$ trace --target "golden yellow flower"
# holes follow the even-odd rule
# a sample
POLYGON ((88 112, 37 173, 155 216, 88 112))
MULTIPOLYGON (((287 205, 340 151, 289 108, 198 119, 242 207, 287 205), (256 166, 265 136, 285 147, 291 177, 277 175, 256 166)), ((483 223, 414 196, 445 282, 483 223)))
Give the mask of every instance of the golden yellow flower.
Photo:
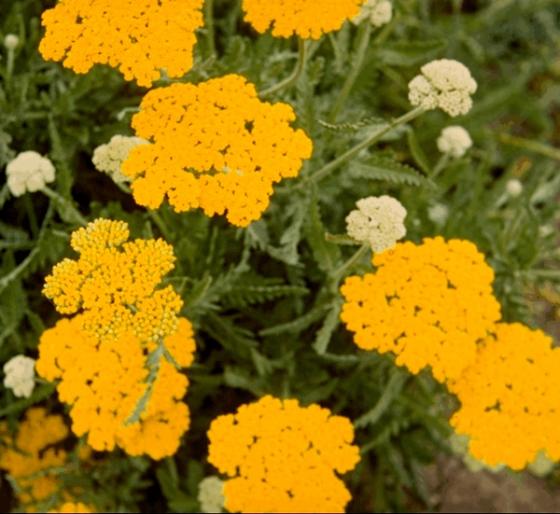
POLYGON ((533 330, 518 323, 509 324, 501 323, 496 325, 495 333, 487 338, 479 349, 476 361, 456 381, 449 383, 449 389, 458 396, 462 406, 451 418, 451 423, 457 432, 470 436, 469 452, 477 459, 491 466, 504 464, 515 470, 520 470, 533 461, 542 449, 554 460, 560 459, 560 434, 558 430, 560 423, 560 349, 553 347, 551 338, 539 330, 533 330))
POLYGON ((475 359, 478 340, 484 338, 500 316, 500 307, 492 292, 493 271, 486 263, 474 244, 460 240, 445 241, 440 237, 426 240, 419 246, 409 242, 397 244, 393 249, 374 255, 373 264, 378 267, 375 273, 349 277, 340 289, 345 299, 341 316, 350 331, 354 332, 354 343, 362 349, 396 353, 397 364, 406 366, 413 374, 430 365, 434 376, 440 382, 458 377, 475 359))
POLYGON ((289 125, 296 117, 290 105, 281 103, 271 104, 259 100, 254 86, 238 75, 228 75, 199 84, 176 84, 150 91, 142 100, 140 112, 133 117, 132 125, 138 136, 151 142, 132 149, 122 167, 123 173, 132 179, 132 191, 137 204, 151 208, 158 208, 166 196, 177 213, 201 207, 208 216, 227 213, 227 219, 235 225, 244 226, 259 218, 267 207, 275 184, 283 178, 297 176, 303 161, 311 156, 312 143, 302 130, 295 130, 289 125))
POLYGON ((351 496, 344 484, 336 474, 352 470, 359 460, 358 448, 352 444, 354 433, 350 420, 341 416, 333 416, 329 410, 316 405, 301 407, 296 400, 282 400, 267 396, 254 403, 240 406, 236 414, 219 416, 212 422, 208 434, 210 443, 208 461, 230 478, 224 482, 225 508, 230 512, 343 512, 351 496))
POLYGON ((48 414, 44 408, 34 407, 27 411, 23 420, 19 425, 18 432, 14 439, 10 437, 6 423, 0 423, 0 469, 4 470, 17 482, 19 489, 17 496, 20 503, 24 504, 36 502, 47 498, 58 490, 58 481, 52 469, 62 467, 67 462, 67 454, 65 450, 54 446, 63 441, 70 434, 61 416, 48 414))
POLYGON ((339 30, 345 21, 357 16, 365 0, 277 0, 273 1, 257 0, 243 0, 243 8, 245 15, 245 20, 251 24, 258 32, 264 33, 272 26, 272 34, 277 37, 288 37, 295 34, 304 39, 318 39, 325 33, 339 30))
POLYGON ((93 513, 96 511, 92 507, 79 502, 65 502, 54 510, 48 511, 51 513, 71 513, 84 514, 93 513))
POLYGON ((161 240, 135 240, 127 243, 129 233, 126 223, 100 219, 73 233, 71 245, 80 255, 78 260, 66 259, 54 267, 53 272, 46 280, 44 291, 61 313, 76 314, 71 320, 60 320, 53 329, 45 331, 41 338, 36 371, 47 380, 59 380, 57 385, 60 400, 71 405, 72 430, 79 436, 87 434, 89 446, 97 450, 111 450, 118 445, 131 455, 147 454, 156 460, 176 453, 182 435, 189 427, 189 410, 181 400, 187 391, 188 379, 174 367, 186 367, 191 364, 195 347, 192 326, 187 319, 178 317, 182 302, 170 286, 158 290, 162 278, 173 266, 174 258, 171 246, 161 240))
POLYGON ((94 64, 105 64, 119 69, 127 80, 136 80, 139 85, 150 87, 153 81, 158 80, 162 69, 171 77, 180 77, 192 68, 193 62, 193 48, 196 42, 195 31, 203 25, 201 9, 204 0, 60 0, 55 7, 43 12, 42 23, 46 30, 45 34, 39 46, 39 51, 45 59, 62 61, 64 66, 78 73, 87 73, 94 64))

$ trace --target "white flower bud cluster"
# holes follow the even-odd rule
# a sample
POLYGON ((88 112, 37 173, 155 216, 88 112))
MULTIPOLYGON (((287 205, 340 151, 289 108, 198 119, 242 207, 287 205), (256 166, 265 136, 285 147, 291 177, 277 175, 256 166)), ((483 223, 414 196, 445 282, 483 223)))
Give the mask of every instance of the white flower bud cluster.
POLYGON ((35 360, 23 355, 18 355, 9 360, 4 366, 3 369, 5 375, 4 382, 3 381, 5 387, 11 389, 16 397, 22 397, 29 398, 31 395, 35 385, 34 378, 35 374, 34 372, 35 360))
POLYGON ((511 179, 507 181, 505 188, 508 195, 513 198, 519 197, 522 194, 523 190, 523 184, 517 179, 511 179))
POLYGON ((7 34, 4 38, 3 42, 4 46, 8 51, 12 51, 16 49, 19 44, 19 38, 17 35, 13 34, 7 34))
POLYGON ((445 224, 449 216, 449 208, 444 204, 440 203, 436 203, 428 208, 428 218, 436 224, 441 226, 445 224))
POLYGON ((350 212, 346 219, 348 235, 357 241, 368 242, 374 252, 381 252, 394 246, 396 242, 406 236, 406 230, 404 222, 407 212, 400 202, 394 198, 385 195, 380 197, 369 197, 359 200, 356 205, 358 209, 350 212))
POLYGON ((120 184, 131 180, 121 172, 121 167, 123 163, 127 158, 130 151, 137 146, 148 143, 143 138, 123 136, 121 135, 114 135, 108 143, 101 145, 94 150, 92 161, 97 170, 104 172, 110 175, 114 182, 120 184))
POLYGON ((224 483, 218 476, 207 476, 199 484, 198 500, 200 505, 201 512, 206 513, 219 513, 223 512, 224 503, 223 488, 224 483))
POLYGON ((7 184, 10 191, 14 196, 20 196, 27 192, 34 192, 44 188, 46 184, 55 180, 55 169, 51 161, 47 158, 34 151, 27 151, 21 153, 7 165, 6 169, 7 177, 7 184))
POLYGON ((477 91, 477 84, 471 75, 469 69, 458 61, 446 59, 431 61, 421 68, 421 74, 416 76, 409 84, 409 99, 412 105, 421 106, 428 110, 439 108, 453 117, 467 113, 472 107, 471 95, 477 91))
POLYGON ((388 23, 391 21, 393 12, 392 9, 392 3, 388 0, 367 0, 362 7, 360 13, 352 19, 352 23, 359 24, 367 18, 374 27, 379 27, 388 23))
POLYGON ((454 158, 461 158, 472 145, 472 140, 468 132, 462 126, 450 126, 443 129, 437 141, 437 145, 440 152, 454 158))

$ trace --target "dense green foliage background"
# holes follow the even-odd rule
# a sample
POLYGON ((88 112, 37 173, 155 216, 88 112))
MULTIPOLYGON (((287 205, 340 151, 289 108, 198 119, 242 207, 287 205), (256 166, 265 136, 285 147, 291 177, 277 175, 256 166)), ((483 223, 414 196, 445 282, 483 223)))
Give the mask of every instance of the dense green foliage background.
MULTIPOLYGON (((472 240, 484 252, 497 274, 496 291, 508 321, 518 320, 535 325, 526 294, 529 287, 547 282, 556 287, 560 278, 558 239, 560 176, 558 172, 560 132, 560 7, 555 0, 396 0, 392 23, 373 32, 363 54, 359 51, 365 30, 351 25, 310 45, 310 62, 295 86, 270 97, 294 105, 300 125, 314 140, 315 152, 298 179, 281 183, 264 218, 245 229, 232 228, 221 218, 208 219, 199 212, 177 215, 165 206, 153 214, 139 207, 90 161, 93 149, 115 134, 130 134, 130 118, 146 91, 122 80, 120 73, 100 66, 82 77, 38 55, 41 12, 55 3, 51 0, 0 0, 0 36, 13 32, 22 39, 11 71, 4 50, 0 64, 0 169, 20 151, 35 150, 50 157, 58 170, 54 188, 65 201, 38 193, 14 199, 0 183, 0 364, 19 353, 35 356, 39 335, 59 318, 40 290, 53 264, 69 254, 69 233, 80 225, 78 212, 89 220, 102 216, 128 221, 135 237, 161 236, 174 246, 178 264, 168 279, 185 299, 184 313, 196 324, 197 360, 188 373, 191 383, 187 398, 193 422, 176 457, 158 463, 119 452, 97 455, 92 463, 65 470, 62 480, 84 486, 84 499, 101 509, 127 511, 197 511, 197 484, 203 475, 215 472, 206 462, 206 431, 212 418, 266 393, 299 398, 304 403, 317 402, 355 420, 363 459, 347 480, 354 497, 350 511, 395 511, 431 508, 421 476, 422 465, 447 448, 450 399, 426 372, 414 378, 394 366, 391 358, 357 351, 348 332, 339 323, 338 269, 357 249, 325 239, 325 233, 344 234, 344 219, 359 198, 387 193, 400 199, 407 209, 407 238, 414 241, 438 234, 472 240), (407 84, 425 62, 444 56, 466 63, 479 85, 470 114, 455 120, 435 110, 385 136, 382 141, 316 185, 305 178, 390 119, 409 111, 407 84), (443 127, 459 123, 469 130, 475 146, 465 157, 451 162, 434 181, 429 178, 440 157, 435 142, 443 127), (505 192, 505 183, 514 176, 525 184, 521 197, 511 199, 505 192), (449 209, 448 221, 432 222, 428 210, 439 202, 449 209), (345 104, 336 104, 347 76, 358 74, 345 104)), ((195 67, 183 80, 195 82, 230 72, 244 74, 262 90, 290 74, 297 58, 297 42, 258 35, 242 20, 239 0, 213 0, 213 24, 200 31, 195 67)), ((51 385, 40 385, 29 400, 17 400, 6 388, 0 388, 0 418, 7 418, 14 428, 26 407, 40 402, 57 412, 64 412, 51 385)), ((6 480, 0 488, 0 509, 14 507, 6 480)), ((354 271, 367 271, 369 255, 355 265, 354 271)))

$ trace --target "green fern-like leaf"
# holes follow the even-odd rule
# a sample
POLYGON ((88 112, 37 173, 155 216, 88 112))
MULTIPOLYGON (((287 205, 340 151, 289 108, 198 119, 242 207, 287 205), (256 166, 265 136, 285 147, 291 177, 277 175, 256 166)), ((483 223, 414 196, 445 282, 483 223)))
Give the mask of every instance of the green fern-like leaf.
POLYGON ((397 184, 404 184, 418 187, 430 183, 427 179, 423 176, 413 167, 399 162, 387 157, 373 156, 365 163, 354 162, 350 166, 348 172, 353 178, 366 178, 372 180, 381 180, 391 182, 397 184))

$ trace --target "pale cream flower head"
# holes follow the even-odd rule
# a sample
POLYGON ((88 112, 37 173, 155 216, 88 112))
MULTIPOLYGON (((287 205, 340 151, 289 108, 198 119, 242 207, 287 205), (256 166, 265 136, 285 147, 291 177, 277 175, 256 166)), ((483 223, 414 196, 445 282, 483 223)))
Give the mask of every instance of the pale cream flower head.
POLYGON ((55 180, 55 169, 51 161, 47 158, 34 151, 27 151, 21 153, 7 165, 6 169, 7 177, 7 184, 10 191, 14 196, 20 196, 27 192, 34 192, 44 188, 46 184, 55 180))
POLYGON ((11 389, 16 397, 22 397, 29 398, 31 395, 35 384, 34 380, 35 374, 34 372, 35 360, 23 355, 17 355, 11 359, 4 365, 3 369, 5 376, 3 384, 6 388, 11 389))
POLYGON ((515 198, 521 195, 523 191, 523 185, 521 181, 517 179, 513 178, 513 179, 508 180, 506 184, 506 191, 509 196, 515 198))
POLYGON ((471 95, 477 91, 477 84, 471 75, 469 69, 458 61, 446 59, 432 61, 421 68, 421 74, 417 75, 409 84, 409 100, 413 106, 421 106, 428 110, 439 108, 453 117, 469 112, 472 106, 471 95))
POLYGON ((114 135, 108 143, 101 145, 94 150, 92 161, 97 170, 109 174, 115 183, 123 183, 131 180, 121 172, 121 166, 128 156, 130 151, 137 146, 148 143, 146 140, 136 137, 131 137, 119 135, 114 135))
POLYGON ((206 513, 219 513, 223 512, 225 499, 223 493, 224 482, 218 476, 207 476, 199 484, 198 500, 200 505, 201 512, 206 513))
POLYGON ((350 212, 346 219, 348 235, 357 241, 369 243, 374 252, 381 252, 394 246, 398 240, 402 239, 406 234, 404 222, 407 212, 400 202, 394 198, 385 195, 380 197, 369 197, 359 200, 356 205, 358 209, 350 212))
POLYGON ((13 34, 7 34, 4 38, 3 42, 4 46, 7 50, 12 51, 16 49, 19 44, 19 38, 17 35, 13 34))
POLYGON ((467 130, 460 126, 449 126, 443 129, 437 141, 437 145, 440 152, 454 158, 459 158, 463 156, 472 145, 472 140, 467 130))
POLYGON ((362 7, 360 13, 352 19, 353 23, 358 24, 367 19, 375 27, 379 27, 388 23, 391 21, 393 12, 392 9, 392 3, 388 0, 367 0, 362 7))

